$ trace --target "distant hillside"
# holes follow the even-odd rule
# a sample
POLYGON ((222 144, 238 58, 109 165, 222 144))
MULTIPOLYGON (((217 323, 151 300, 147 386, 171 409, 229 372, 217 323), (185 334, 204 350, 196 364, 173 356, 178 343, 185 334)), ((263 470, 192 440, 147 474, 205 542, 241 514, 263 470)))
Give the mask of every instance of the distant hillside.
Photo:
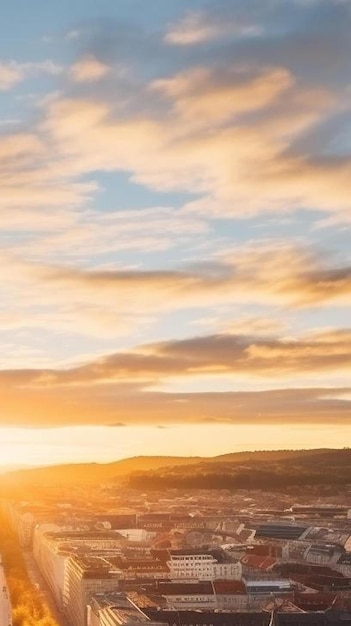
POLYGON ((328 453, 333 451, 330 449, 318 449, 306 450, 277 450, 271 451, 267 450, 249 451, 238 452, 221 455, 208 459, 209 462, 229 462, 254 461, 272 461, 290 458, 307 457, 312 457, 315 455, 319 455, 322 453, 328 453))
POLYGON ((140 456, 120 460, 112 463, 104 464, 93 463, 71 464, 40 467, 16 471, 7 474, 1 477, 2 484, 22 484, 59 485, 97 483, 112 481, 130 474, 134 472, 158 470, 159 468, 170 467, 176 467, 180 465, 185 468, 188 465, 197 464, 202 460, 201 457, 184 457, 140 456))
POLYGON ((280 451, 276 454, 264 453, 244 454, 240 457, 235 455, 227 455, 194 465, 190 469, 186 466, 174 468, 162 468, 157 473, 152 471, 134 474, 130 477, 128 483, 130 487, 144 490, 155 489, 161 490, 174 488, 185 489, 249 489, 282 490, 293 487, 303 488, 320 486, 324 488, 331 487, 336 489, 351 483, 351 449, 341 450, 317 450, 297 452, 291 451, 280 451))
POLYGON ((131 486, 139 488, 156 488, 157 484, 162 487, 179 486, 186 488, 192 484, 201 487, 208 487, 210 483, 216 488, 229 483, 233 486, 241 484, 255 484, 263 481, 263 472, 268 472, 268 476, 286 476, 287 470, 292 480, 293 475, 301 476, 313 472, 317 467, 320 475, 322 470, 320 460, 327 466, 333 461, 338 465, 341 459, 350 464, 350 450, 289 450, 246 452, 232 453, 209 458, 204 457, 144 456, 129 458, 107 464, 90 463, 61 465, 26 469, 9 473, 1 476, 1 482, 4 486, 23 485, 56 486, 94 484, 124 480, 129 480, 131 486))
POLYGON ((34 466, 26 465, 15 464, 13 465, 0 465, 0 474, 4 474, 21 470, 28 469, 32 468, 34 466))

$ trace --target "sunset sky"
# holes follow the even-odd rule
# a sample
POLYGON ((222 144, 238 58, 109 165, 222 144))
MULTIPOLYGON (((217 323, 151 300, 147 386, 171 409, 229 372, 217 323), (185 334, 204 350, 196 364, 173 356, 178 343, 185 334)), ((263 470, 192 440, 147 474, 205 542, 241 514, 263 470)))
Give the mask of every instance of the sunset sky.
POLYGON ((0 235, 1 239, 0 356, 0 465, 92 460, 107 461, 137 454, 215 455, 240 449, 351 446, 351 4, 350 0, 38 0, 14 0, 2 4, 0 28, 0 235))

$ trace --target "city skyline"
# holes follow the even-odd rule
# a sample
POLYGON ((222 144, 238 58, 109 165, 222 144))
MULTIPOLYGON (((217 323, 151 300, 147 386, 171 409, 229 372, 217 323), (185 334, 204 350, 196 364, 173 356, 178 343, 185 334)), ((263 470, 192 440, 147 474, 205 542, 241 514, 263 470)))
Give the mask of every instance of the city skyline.
POLYGON ((351 174, 350 140, 351 4, 344 0, 229 0, 166 0, 150 2, 146 12, 143 0, 55 2, 39 0, 32 6, 18 0, 3 7, 0 44, 0 89, 1 263, 0 464, 40 464, 90 460, 102 462, 142 454, 209 456, 240 450, 343 447, 351 442, 350 218, 351 174))

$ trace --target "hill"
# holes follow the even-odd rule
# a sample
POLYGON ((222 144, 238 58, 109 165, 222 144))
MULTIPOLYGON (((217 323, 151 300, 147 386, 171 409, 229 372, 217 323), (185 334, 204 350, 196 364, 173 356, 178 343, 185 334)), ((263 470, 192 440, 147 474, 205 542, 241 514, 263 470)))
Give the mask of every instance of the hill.
POLYGON ((139 456, 105 464, 93 463, 71 464, 47 466, 26 469, 7 473, 1 477, 1 481, 4 485, 17 484, 23 485, 27 484, 34 485, 62 485, 94 483, 94 484, 116 480, 126 476, 134 472, 147 471, 155 471, 161 468, 183 466, 197 464, 202 460, 201 457, 193 457, 139 456))
POLYGON ((292 450, 241 452, 212 457, 138 456, 106 464, 90 463, 61 465, 26 469, 9 473, 1 477, 1 482, 5 487, 30 485, 53 486, 96 484, 124 480, 131 486, 137 488, 169 488, 170 486, 207 488, 211 485, 215 488, 221 488, 227 485, 231 488, 261 484, 264 480, 287 483, 296 480, 316 480, 316 471, 321 478, 330 480, 326 467, 333 467, 335 472, 342 462, 344 470, 351 463, 351 450, 321 450, 292 450))
POLYGON ((206 459, 210 462, 236 462, 234 463, 245 461, 273 461, 292 458, 308 457, 312 457, 315 455, 319 455, 322 453, 328 453, 332 451, 331 449, 303 449, 301 450, 275 450, 271 451, 267 450, 245 451, 225 454, 206 459))
POLYGON ((339 489, 351 483, 351 449, 335 450, 320 450, 307 451, 280 451, 272 454, 266 453, 236 455, 225 455, 209 462, 201 462, 191 467, 163 468, 156 472, 146 472, 134 474, 130 477, 128 483, 130 487, 147 490, 152 489, 164 490, 173 488, 186 489, 250 489, 281 490, 293 487, 303 488, 319 486, 325 488, 339 489))

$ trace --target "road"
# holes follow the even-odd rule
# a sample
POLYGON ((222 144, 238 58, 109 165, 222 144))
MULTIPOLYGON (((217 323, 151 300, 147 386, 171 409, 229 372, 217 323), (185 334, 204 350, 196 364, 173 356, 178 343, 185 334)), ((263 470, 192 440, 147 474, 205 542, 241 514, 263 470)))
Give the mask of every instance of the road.
POLYGON ((12 626, 12 614, 10 601, 4 572, 0 556, 0 626, 12 626))
POLYGON ((49 587, 42 575, 31 552, 23 552, 29 577, 32 583, 38 590, 41 595, 43 600, 48 606, 53 617, 59 626, 69 626, 64 615, 57 607, 49 587))

